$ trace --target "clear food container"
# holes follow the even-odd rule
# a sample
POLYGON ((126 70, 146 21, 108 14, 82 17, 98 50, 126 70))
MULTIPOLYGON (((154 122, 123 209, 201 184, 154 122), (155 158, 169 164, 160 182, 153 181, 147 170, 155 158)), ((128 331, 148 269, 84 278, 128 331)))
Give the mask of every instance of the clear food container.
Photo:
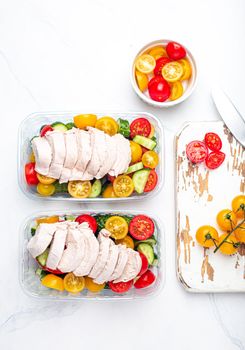
POLYGON ((20 283, 25 293, 26 293, 30 296, 47 300, 59 300, 64 301, 75 300, 79 301, 80 300, 128 300, 145 298, 154 296, 160 291, 164 284, 165 278, 165 251, 164 228, 159 218, 154 215, 147 215, 154 221, 155 227, 154 237, 155 235, 157 242, 155 251, 159 260, 158 265, 152 268, 156 278, 155 282, 150 286, 144 289, 137 289, 133 287, 127 292, 122 294, 113 293, 110 289, 104 289, 98 293, 94 293, 84 289, 81 293, 75 294, 53 290, 45 287, 40 282, 39 276, 34 273, 38 267, 36 260, 30 255, 27 249, 27 244, 31 236, 31 229, 35 224, 36 218, 56 215, 60 216, 67 215, 72 215, 76 216, 87 213, 91 215, 102 214, 124 215, 133 216, 146 213, 139 211, 129 211, 125 210, 121 211, 112 210, 102 211, 94 210, 92 211, 80 210, 78 211, 56 211, 40 212, 27 217, 21 227, 20 236, 20 264, 19 262, 20 269, 19 273, 20 283))
POLYGON ((158 176, 158 181, 157 185, 153 191, 147 193, 139 194, 134 193, 132 196, 124 198, 104 198, 100 197, 94 198, 85 198, 81 199, 72 197, 67 193, 58 193, 48 197, 44 197, 38 194, 36 190, 36 186, 29 186, 26 182, 24 170, 25 164, 29 162, 29 158, 31 153, 31 147, 30 142, 34 135, 38 135, 41 127, 46 124, 51 124, 57 121, 65 123, 72 121, 75 115, 81 114, 81 110, 76 112, 48 112, 34 113, 30 115, 25 119, 24 119, 19 128, 18 141, 18 179, 21 190, 31 199, 40 199, 53 201, 57 201, 67 200, 75 202, 123 202, 133 200, 148 198, 156 194, 161 188, 163 184, 164 174, 164 134, 163 129, 158 119, 151 114, 144 112, 136 112, 114 113, 107 112, 105 113, 94 113, 99 117, 108 115, 112 117, 116 120, 119 118, 126 119, 130 122, 137 118, 146 117, 155 128, 155 133, 157 140, 156 152, 159 154, 159 163, 156 169, 158 176))

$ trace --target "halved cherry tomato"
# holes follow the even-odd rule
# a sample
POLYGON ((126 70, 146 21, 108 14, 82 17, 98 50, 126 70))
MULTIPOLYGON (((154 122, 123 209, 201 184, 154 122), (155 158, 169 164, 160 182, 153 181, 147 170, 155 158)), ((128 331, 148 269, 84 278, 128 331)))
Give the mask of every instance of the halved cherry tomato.
POLYGON ((148 216, 144 215, 136 215, 131 221, 129 225, 129 229, 130 235, 134 238, 138 240, 145 240, 149 238, 153 235, 154 231, 154 222, 148 216))
POLYGON ((186 153, 189 160, 193 163, 199 163, 203 162, 206 158, 208 154, 208 150, 204 142, 196 140, 189 143, 186 148, 186 153))
POLYGON ((123 217, 117 216, 113 216, 109 218, 108 218, 106 222, 105 223, 105 228, 111 233, 111 237, 117 240, 119 239, 123 239, 127 235, 128 231, 128 225, 126 221, 123 217))
POLYGON ((42 127, 40 131, 40 136, 43 137, 44 137, 47 132, 49 131, 53 131, 53 129, 51 125, 46 125, 42 127))
POLYGON ((49 268, 45 266, 41 266, 41 265, 40 266, 44 271, 51 272, 49 273, 56 275, 60 275, 64 273, 58 269, 54 270, 49 268))
POLYGON ((73 118, 75 126, 80 129, 84 129, 89 126, 94 128, 97 120, 97 116, 93 114, 80 114, 82 115, 78 115, 73 118))
POLYGON ((136 118, 130 125, 130 137, 133 138, 137 135, 141 135, 147 137, 148 137, 151 131, 151 125, 149 121, 145 118, 136 118))
POLYGON ((37 192, 42 196, 52 196, 55 192, 55 186, 52 184, 43 184, 39 182, 37 186, 37 192))
MULTIPOLYGON (((224 254, 226 255, 230 255, 235 254, 239 245, 238 246, 238 242, 236 238, 232 233, 221 246, 220 245, 219 251, 224 254)), ((219 237, 219 241, 218 244, 219 244, 224 240, 227 235, 227 233, 225 233, 219 237)))
POLYGON ((209 153, 206 159, 205 158, 206 166, 210 169, 215 169, 217 168, 224 162, 225 158, 225 154, 223 152, 219 151, 217 152, 213 152, 209 153))
POLYGON ((167 56, 167 53, 165 47, 161 46, 157 46, 153 48, 149 51, 149 55, 153 56, 155 59, 156 60, 160 58, 160 57, 167 56))
POLYGON ((109 180, 112 184, 113 183, 116 177, 108 174, 107 176, 108 182, 109 180))
POLYGON ((171 88, 170 100, 172 101, 176 100, 182 96, 184 91, 182 83, 179 81, 175 81, 177 82, 172 83, 171 88))
POLYGON ((117 198, 117 197, 114 191, 113 186, 112 184, 108 184, 104 190, 102 194, 102 197, 105 198, 117 198))
POLYGON ((148 168, 155 169, 159 162, 159 159, 158 154, 154 151, 148 151, 143 154, 142 159, 143 165, 148 168))
POLYGON ((45 217, 37 218, 36 220, 37 224, 44 223, 54 223, 59 222, 59 216, 48 216, 50 217, 45 217))
POLYGON ((174 82, 179 81, 183 74, 183 69, 182 65, 178 62, 177 61, 173 61, 165 64, 162 69, 162 75, 164 79, 168 82, 174 82))
POLYGON ((142 73, 147 74, 151 73, 154 69, 156 64, 155 58, 148 54, 143 54, 136 59, 135 63, 136 69, 142 73))
POLYGON ((118 125, 116 121, 111 117, 107 116, 100 118, 96 121, 95 128, 96 128, 103 131, 111 136, 115 135, 118 131, 118 125))
POLYGON ((223 209, 225 210, 221 210, 217 215, 216 219, 218 224, 221 229, 225 231, 229 231, 235 228, 237 222, 237 218, 235 213, 232 211, 228 209, 223 209))
POLYGON ((109 287, 113 292, 118 293, 124 293, 128 291, 133 285, 133 280, 126 282, 120 282, 116 283, 112 282, 109 282, 109 287))
POLYGON ((80 277, 76 276, 72 273, 68 273, 64 278, 64 286, 65 290, 71 293, 76 293, 80 292, 84 289, 85 285, 85 281, 84 277, 80 277))
POLYGON ((156 277, 151 270, 148 270, 134 283, 134 287, 138 289, 146 288, 147 287, 154 283, 156 277))
POLYGON ((199 244, 206 248, 208 248, 213 246, 216 244, 218 244, 219 236, 217 231, 214 227, 206 225, 198 228, 198 229, 196 232, 196 239, 199 244))
POLYGON ((137 84, 140 90, 143 92, 147 89, 148 83, 148 79, 147 75, 143 73, 136 70, 135 74, 136 78, 137 84))
POLYGON ((38 182, 37 174, 35 170, 35 163, 30 162, 25 165, 25 175, 26 181, 28 185, 37 185, 39 181, 38 182))
POLYGON ((42 278, 41 283, 42 285, 48 288, 54 289, 60 291, 64 291, 64 282, 62 278, 57 276, 53 274, 48 274, 42 278))
POLYGON ((118 239, 116 240, 116 244, 120 244, 124 245, 128 248, 134 249, 134 242, 132 238, 128 235, 127 235, 122 239, 118 239))
POLYGON ((85 288, 86 288, 91 292, 95 293, 100 292, 103 288, 104 290, 105 284, 106 283, 100 284, 98 284, 93 281, 93 279, 87 276, 85 278, 85 288))
POLYGON ((151 131, 148 137, 151 138, 154 136, 155 132, 155 126, 154 128, 153 124, 151 124, 151 131))
POLYGON ((162 57, 158 58, 156 62, 156 66, 154 70, 154 75, 157 76, 157 75, 161 76, 162 74, 162 69, 165 64, 171 62, 171 61, 172 60, 167 57, 162 57))
POLYGON ((35 157, 34 152, 31 152, 30 157, 29 155, 29 160, 31 163, 35 163, 35 157))
POLYGON ((148 260, 147 258, 143 253, 139 252, 139 253, 142 263, 141 269, 138 275, 140 276, 144 274, 147 271, 148 267, 148 260))
POLYGON ((166 47, 166 50, 169 57, 174 60, 179 60, 185 57, 186 55, 186 51, 184 47, 178 43, 176 42, 169 42, 166 47))
POLYGON ((205 134, 204 141, 208 148, 213 151, 219 151, 222 147, 222 142, 220 138, 216 133, 210 132, 205 134))
POLYGON ((97 229, 97 224, 96 219, 92 216, 87 214, 83 214, 79 216, 74 220, 80 224, 84 222, 87 222, 92 231, 95 233, 97 229))
POLYGON ((136 163, 140 161, 141 161, 142 155, 142 147, 138 144, 135 142, 131 140, 130 139, 131 156, 131 161, 132 163, 136 163))
POLYGON ((179 59, 179 64, 180 62, 183 68, 183 74, 180 80, 182 81, 187 80, 191 77, 192 71, 191 65, 190 64, 188 60, 186 59, 181 59, 180 61, 179 59))
POLYGON ((120 175, 114 180, 113 185, 113 189, 117 197, 128 197, 133 193, 134 189, 134 185, 132 179, 127 175, 120 175))
POLYGON ((37 172, 37 177, 40 183, 48 185, 53 183, 57 180, 56 179, 42 175, 38 173, 37 172))
POLYGON ((83 181, 77 180, 79 181, 70 181, 68 184, 68 191, 71 196, 75 198, 86 198, 90 195, 92 187, 90 181, 83 181))
POLYGON ((237 218, 244 218, 245 212, 245 195, 238 195, 240 196, 236 196, 232 201, 232 209, 234 213, 235 213, 237 218))
POLYGON ((155 101, 159 102, 163 102, 167 100, 169 98, 170 94, 170 87, 166 80, 163 77, 159 76, 155 76, 157 77, 153 77, 149 82, 148 87, 149 94, 151 98, 155 101))
POLYGON ((242 224, 241 226, 237 228, 234 232, 234 234, 238 241, 242 243, 245 243, 245 224, 242 224))
POLYGON ((151 170, 148 176, 148 177, 144 190, 144 192, 149 192, 153 190, 156 186, 158 181, 158 176, 155 170, 151 170))

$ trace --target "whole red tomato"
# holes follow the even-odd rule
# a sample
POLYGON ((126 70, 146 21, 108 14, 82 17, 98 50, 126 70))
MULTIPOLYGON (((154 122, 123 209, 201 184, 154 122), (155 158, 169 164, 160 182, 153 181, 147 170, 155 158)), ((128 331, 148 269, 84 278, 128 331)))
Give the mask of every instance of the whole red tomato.
POLYGON ((39 181, 37 177, 37 174, 35 170, 35 163, 31 162, 25 165, 25 175, 26 181, 28 185, 36 185, 40 182, 39 181))
POLYGON ((179 60, 185 57, 186 55, 186 51, 184 47, 178 43, 176 42, 169 42, 166 47, 166 50, 169 57, 174 60, 179 60))
POLYGON ((148 89, 150 97, 155 101, 159 102, 163 102, 167 100, 169 98, 171 90, 169 85, 165 79, 159 76, 156 76, 151 79, 148 84, 148 89))
POLYGON ((134 286, 135 288, 140 289, 145 288, 151 285, 155 281, 156 277, 151 270, 147 270, 135 283, 134 286))

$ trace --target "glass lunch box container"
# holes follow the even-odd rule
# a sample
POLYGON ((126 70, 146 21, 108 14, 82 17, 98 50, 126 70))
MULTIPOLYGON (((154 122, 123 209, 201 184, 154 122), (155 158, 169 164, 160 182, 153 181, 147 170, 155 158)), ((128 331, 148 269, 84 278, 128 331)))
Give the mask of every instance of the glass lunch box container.
POLYGON ((147 288, 139 289, 132 287, 128 292, 120 294, 114 292, 109 289, 104 289, 96 294, 85 289, 77 294, 68 293, 67 291, 62 292, 44 287, 41 283, 39 277, 35 272, 39 266, 37 262, 30 254, 27 249, 27 244, 31 237, 31 228, 35 226, 37 218, 57 215, 60 216, 76 216, 84 214, 97 215, 104 215, 108 214, 115 215, 122 215, 133 216, 141 214, 144 215, 145 213, 141 211, 133 211, 125 210, 121 211, 115 210, 107 210, 103 211, 93 210, 92 211, 86 210, 73 211, 65 210, 63 211, 49 211, 33 214, 25 219, 21 227, 20 234, 20 249, 19 254, 20 264, 19 277, 21 286, 26 294, 32 297, 45 300, 61 301, 80 300, 124 300, 141 299, 154 296, 159 293, 164 284, 165 278, 165 252, 164 228, 159 218, 154 215, 147 215, 153 220, 155 227, 154 236, 157 242, 154 249, 158 259, 158 264, 151 269, 156 277, 155 282, 147 288))

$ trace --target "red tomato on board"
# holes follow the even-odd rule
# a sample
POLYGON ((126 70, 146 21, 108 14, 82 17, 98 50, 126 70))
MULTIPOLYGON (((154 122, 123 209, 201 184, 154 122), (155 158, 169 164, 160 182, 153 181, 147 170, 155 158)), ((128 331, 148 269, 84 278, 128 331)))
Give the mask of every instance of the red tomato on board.
POLYGON ((140 289, 145 288, 149 286, 155 281, 156 277, 151 270, 147 270, 135 283, 134 286, 135 288, 140 289))
POLYGON ((155 226, 153 221, 148 216, 144 215, 136 215, 131 221, 129 225, 129 232, 132 237, 138 240, 145 240, 149 238, 153 235, 155 226))
POLYGON ((205 136, 204 141, 208 148, 213 151, 220 151, 220 150, 222 147, 222 142, 220 138, 216 133, 210 132, 208 133, 206 133, 205 136))
POLYGON ((159 102, 163 102, 167 100, 169 98, 171 91, 170 87, 166 80, 162 77, 160 76, 156 76, 151 79, 148 84, 148 89, 150 97, 155 101, 159 102))
POLYGON ((156 186, 158 181, 158 176, 155 170, 153 169, 152 169, 149 174, 144 190, 144 192, 149 192, 153 190, 156 186))
POLYGON ((31 162, 25 165, 25 175, 26 181, 28 185, 36 185, 40 182, 39 181, 37 177, 37 174, 35 170, 35 163, 31 162))
POLYGON ((206 165, 209 169, 215 169, 217 168, 224 162, 225 158, 225 154, 223 152, 219 151, 217 152, 211 152, 207 157, 205 161, 206 165))
POLYGON ((124 293, 128 291, 133 285, 133 280, 126 282, 120 282, 116 283, 112 282, 109 282, 109 287, 113 292, 118 293, 124 293))
POLYGON ((141 258, 142 264, 141 269, 138 275, 140 276, 144 274, 147 271, 148 267, 148 262, 147 258, 143 253, 139 252, 139 254, 141 258))
POLYGON ((208 150, 204 142, 196 140, 189 143, 186 147, 186 153, 189 160, 193 163, 199 163, 203 162, 206 158, 208 154, 208 150))
POLYGON ((184 47, 178 43, 176 42, 169 42, 166 47, 166 50, 169 57, 173 60, 179 60, 185 57, 186 55, 186 51, 184 47))
POLYGON ((43 126, 40 132, 40 136, 42 137, 46 135, 45 134, 49 131, 53 131, 53 129, 50 125, 46 125, 44 126, 43 126))
POLYGON ((93 216, 86 214, 84 214, 79 216, 74 220, 80 224, 84 222, 87 222, 94 233, 96 232, 97 228, 97 224, 96 220, 93 216))
POLYGON ((172 60, 167 57, 161 57, 156 60, 156 65, 154 71, 154 75, 157 76, 162 76, 162 69, 165 64, 171 62, 171 61, 172 60))
POLYGON ((145 118, 136 118, 130 125, 130 138, 133 139, 136 135, 140 135, 146 137, 147 137, 150 135, 151 129, 151 125, 149 121, 145 118))

